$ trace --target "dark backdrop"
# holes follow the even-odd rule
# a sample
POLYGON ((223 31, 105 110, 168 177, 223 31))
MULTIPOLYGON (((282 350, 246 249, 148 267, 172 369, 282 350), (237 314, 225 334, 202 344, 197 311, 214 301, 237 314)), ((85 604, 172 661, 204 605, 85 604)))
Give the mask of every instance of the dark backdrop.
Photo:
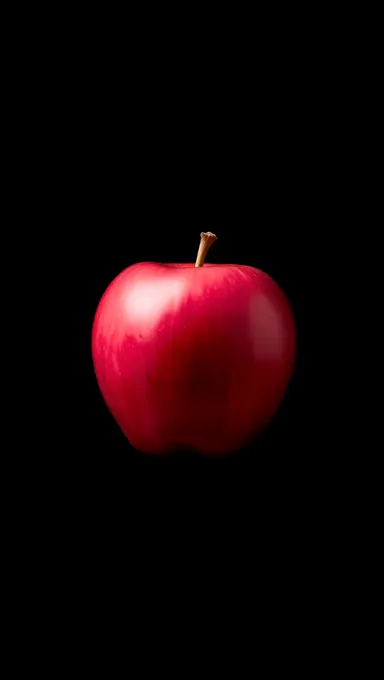
POLYGON ((106 63, 97 51, 75 63, 56 64, 45 121, 48 139, 46 183, 42 187, 52 230, 52 264, 55 271, 55 294, 61 293, 59 321, 50 350, 55 364, 54 380, 61 407, 53 399, 54 416, 45 423, 54 455, 48 462, 78 500, 101 512, 105 502, 138 504, 151 510, 184 502, 193 515, 207 503, 231 510, 231 503, 250 503, 255 509, 261 498, 284 498, 288 507, 334 477, 334 457, 324 439, 330 418, 328 410, 329 386, 324 388, 322 377, 328 359, 323 341, 330 323, 326 292, 334 235, 340 220, 340 206, 333 203, 340 186, 336 173, 342 152, 342 133, 335 138, 335 130, 341 129, 342 113, 335 104, 340 91, 333 80, 324 80, 323 63, 315 56, 307 60, 292 50, 288 61, 271 53, 261 62, 244 54, 235 62, 179 60, 163 53, 161 62, 143 57, 139 64, 111 53, 106 63), (139 261, 194 262, 201 231, 211 230, 219 236, 209 255, 210 262, 247 264, 263 269, 277 281, 291 302, 298 329, 298 358, 289 389, 277 415, 262 436, 232 459, 214 461, 185 456, 163 460, 146 457, 132 449, 106 408, 95 380, 91 356, 91 328, 97 305, 106 287, 124 268, 139 261), (57 339, 64 346, 57 361, 57 339))
MULTIPOLYGON (((146 20, 135 44, 135 25, 123 26, 123 36, 117 37, 116 19, 108 38, 104 27, 94 32, 88 12, 87 22, 65 35, 55 59, 52 48, 42 50, 41 65, 26 58, 22 68, 28 82, 20 127, 31 148, 22 164, 32 194, 17 201, 26 204, 28 215, 20 245, 26 252, 28 236, 49 271, 28 258, 41 275, 37 290, 23 289, 21 299, 32 299, 32 321, 25 331, 24 360, 32 365, 31 395, 26 405, 18 381, 16 407, 32 411, 40 430, 38 437, 19 420, 14 434, 27 430, 27 456, 13 456, 17 469, 15 485, 20 497, 20 476, 26 477, 22 526, 27 528, 30 545, 20 561, 23 569, 19 585, 27 582, 38 600, 32 614, 41 610, 40 590, 27 574, 34 563, 41 579, 52 582, 52 610, 61 617, 55 598, 58 592, 70 608, 68 632, 80 621, 79 645, 83 641, 85 613, 104 631, 116 618, 100 616, 101 606, 113 602, 145 642, 148 630, 168 630, 164 617, 172 591, 181 607, 172 619, 183 635, 183 621, 196 601, 198 621, 208 626, 207 642, 212 638, 211 616, 220 611, 231 636, 241 620, 251 620, 252 650, 256 647, 254 620, 271 632, 258 606, 263 595, 269 617, 286 631, 294 629, 299 650, 303 647, 301 633, 292 623, 295 613, 312 636, 311 617, 317 618, 319 600, 327 601, 327 580, 335 579, 337 547, 343 545, 350 509, 343 496, 352 454, 332 433, 342 408, 342 394, 338 390, 340 348, 333 316, 341 315, 351 281, 347 277, 342 298, 331 282, 337 232, 342 231, 343 250, 335 263, 346 260, 349 231, 344 208, 354 197, 343 197, 343 171, 354 152, 346 108, 340 105, 348 75, 354 83, 356 70, 347 68, 348 54, 326 66, 331 37, 322 35, 312 51, 313 27, 298 20, 296 35, 273 18, 268 32, 260 22, 246 38, 243 23, 236 35, 211 28, 222 44, 192 36, 184 51, 181 28, 177 45, 153 28, 159 42, 152 41, 146 20), (210 230, 219 235, 209 254, 210 262, 247 264, 263 269, 277 281, 291 302, 298 330, 298 361, 286 396, 272 423, 260 438, 236 456, 218 461, 194 457, 150 458, 132 449, 104 405, 93 371, 91 355, 91 328, 97 305, 106 287, 124 268, 139 261, 194 262, 202 230, 210 230), (231 596, 234 603, 249 604, 246 616, 227 616, 231 596), (131 602, 138 594, 142 620, 131 614, 131 602), (50 388, 41 385, 41 365, 48 366, 50 388), (37 360, 28 342, 31 335, 43 356, 37 360), (159 621, 154 623, 154 603, 161 595, 166 601, 156 608, 159 621), (39 326, 37 308, 41 302, 44 326, 39 326), (205 598, 198 598, 201 583, 206 586, 205 598), (337 401, 336 419, 329 404, 337 401), (141 606, 145 595, 151 606, 141 606)), ((194 627, 187 663, 201 644, 200 628, 194 627)), ((328 632, 335 606, 331 601, 324 630, 328 632)), ((335 582, 340 590, 346 576, 340 572, 335 582)), ((354 583, 346 598, 353 605, 354 583)))

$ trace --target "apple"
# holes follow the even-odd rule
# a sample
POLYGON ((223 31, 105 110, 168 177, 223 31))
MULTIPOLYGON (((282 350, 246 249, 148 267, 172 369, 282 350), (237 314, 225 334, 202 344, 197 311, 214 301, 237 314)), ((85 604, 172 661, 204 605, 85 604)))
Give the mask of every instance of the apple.
POLYGON ((130 266, 118 275, 106 290, 97 308, 92 331, 92 354, 97 381, 107 406, 131 444, 140 451, 155 454, 164 454, 188 449, 205 455, 221 455, 235 452, 263 429, 274 415, 285 392, 293 371, 296 353, 296 337, 294 317, 287 299, 283 292, 269 275, 251 266, 227 264, 205 264, 205 257, 216 236, 208 231, 202 235, 196 264, 167 264, 144 262, 130 266))

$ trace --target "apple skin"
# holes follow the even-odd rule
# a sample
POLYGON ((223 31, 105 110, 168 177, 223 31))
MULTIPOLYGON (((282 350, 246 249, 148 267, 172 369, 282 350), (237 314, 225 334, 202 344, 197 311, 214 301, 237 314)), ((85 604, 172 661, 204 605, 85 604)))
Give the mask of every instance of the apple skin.
POLYGON ((221 455, 235 452, 263 429, 276 412, 292 374, 296 353, 296 335, 294 319, 290 306, 283 292, 270 276, 255 268, 243 265, 206 264, 200 268, 190 264, 165 264, 146 262, 127 267, 107 288, 97 308, 92 331, 92 354, 97 381, 107 406, 131 444, 140 451, 155 454, 164 454, 187 449, 205 455, 221 455))

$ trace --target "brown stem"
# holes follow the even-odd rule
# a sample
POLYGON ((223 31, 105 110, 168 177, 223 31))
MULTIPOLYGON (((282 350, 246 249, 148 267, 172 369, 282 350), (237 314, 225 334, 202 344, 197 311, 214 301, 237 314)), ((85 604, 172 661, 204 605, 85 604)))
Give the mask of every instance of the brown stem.
POLYGON ((204 263, 208 250, 217 238, 217 236, 210 232, 205 232, 207 233, 201 232, 201 239, 198 253, 195 265, 195 267, 202 267, 204 263))

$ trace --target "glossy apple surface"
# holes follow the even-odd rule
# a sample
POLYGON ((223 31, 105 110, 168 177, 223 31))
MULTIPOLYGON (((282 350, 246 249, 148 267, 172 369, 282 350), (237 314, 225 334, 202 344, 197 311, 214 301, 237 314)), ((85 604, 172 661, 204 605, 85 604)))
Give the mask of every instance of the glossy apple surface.
POLYGON ((191 449, 201 454, 216 455, 234 452, 265 427, 276 411, 285 391, 293 370, 296 350, 296 337, 293 315, 284 293, 268 275, 253 267, 242 265, 225 265, 163 264, 147 262, 128 267, 108 287, 98 306, 92 332, 92 353, 97 381, 107 406, 131 444, 141 451, 156 454, 168 453, 180 449, 191 449))

